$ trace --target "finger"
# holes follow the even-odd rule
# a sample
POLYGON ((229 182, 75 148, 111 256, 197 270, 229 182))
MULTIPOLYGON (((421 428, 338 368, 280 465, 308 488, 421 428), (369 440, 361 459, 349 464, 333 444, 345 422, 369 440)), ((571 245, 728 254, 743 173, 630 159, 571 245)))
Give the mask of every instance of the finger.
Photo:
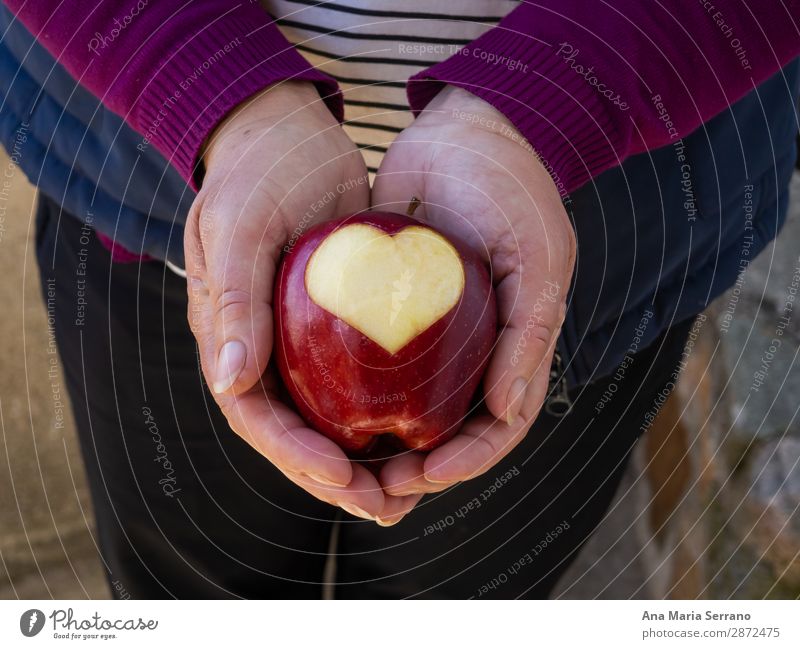
POLYGON ((247 212, 252 209, 238 200, 233 200, 229 191, 211 196, 204 196, 192 210, 185 235, 187 286, 195 299, 190 314, 192 329, 200 345, 201 358, 206 378, 215 394, 244 392, 254 386, 265 369, 271 351, 273 326, 271 305, 273 280, 279 253, 277 240, 268 236, 270 219, 261 215, 257 218, 247 212))
POLYGON ((209 301, 209 293, 206 281, 206 268, 204 251, 200 236, 200 215, 204 213, 205 196, 201 194, 195 199, 188 216, 184 233, 184 244, 188 299, 187 310, 187 317, 190 328, 197 341, 204 374, 208 380, 210 367, 209 363, 213 364, 214 337, 213 322, 209 301))
POLYGON ((528 424, 520 418, 512 425, 487 414, 469 420, 453 439, 433 451, 424 460, 424 476, 427 481, 445 486, 476 477, 484 473, 504 458, 526 436, 528 424))
MULTIPOLYGON (((526 390, 525 396, 520 409, 520 415, 528 426, 535 420, 544 405, 545 399, 547 398, 550 381, 550 374, 548 370, 545 372, 538 372, 534 377, 526 390)), ((554 337, 550 348, 546 354, 543 365, 548 368, 550 368, 558 337, 557 332, 554 337)))
MULTIPOLYGON (((486 415, 467 420, 462 429, 454 438, 425 457, 424 472, 425 481, 446 488, 457 482, 469 479, 484 473, 501 461, 523 440, 542 408, 549 388, 549 372, 539 372, 528 385, 518 418, 510 426, 507 421, 486 415)), ((549 366, 558 340, 555 335, 545 354, 545 363, 549 366)))
POLYGON ((433 493, 441 491, 450 486, 449 484, 432 483, 426 480, 424 465, 426 455, 422 453, 406 453, 390 459, 383 466, 380 473, 380 482, 385 492, 394 496, 407 496, 417 494, 433 493))
POLYGON ((270 239, 268 234, 271 218, 249 216, 247 206, 239 206, 226 199, 215 201, 211 209, 224 211, 214 215, 214 224, 233 224, 233 229, 226 227, 224 232, 211 234, 216 240, 213 249, 206 252, 207 283, 213 316, 215 355, 212 387, 215 393, 236 393, 250 389, 263 373, 272 349, 273 326, 271 301, 275 271, 278 262, 280 241, 270 239))
POLYGON ((263 390, 258 387, 242 395, 232 396, 224 395, 217 400, 231 428, 256 450, 285 473, 304 474, 321 483, 338 486, 349 486, 353 479, 353 464, 338 445, 326 437, 306 426, 301 418, 290 408, 278 400, 270 390, 263 390))
POLYGON ((496 287, 499 321, 502 327, 492 358, 484 378, 484 390, 487 408, 497 418, 513 424, 526 400, 526 395, 531 388, 531 381, 537 374, 549 374, 552 355, 549 351, 557 337, 564 319, 566 290, 564 274, 547 274, 527 268, 521 263, 517 269, 504 277, 496 287))
POLYGON ((376 519, 376 522, 383 527, 388 527, 398 524, 419 502, 423 496, 422 494, 415 494, 402 497, 387 497, 384 508, 376 519))
POLYGON ((392 502, 398 499, 385 496, 382 489, 377 480, 371 472, 357 463, 352 463, 352 480, 347 486, 334 486, 321 484, 307 476, 290 473, 286 474, 291 480, 320 500, 341 508, 355 517, 377 521, 378 517, 388 505, 391 516, 396 514, 402 505, 392 502))

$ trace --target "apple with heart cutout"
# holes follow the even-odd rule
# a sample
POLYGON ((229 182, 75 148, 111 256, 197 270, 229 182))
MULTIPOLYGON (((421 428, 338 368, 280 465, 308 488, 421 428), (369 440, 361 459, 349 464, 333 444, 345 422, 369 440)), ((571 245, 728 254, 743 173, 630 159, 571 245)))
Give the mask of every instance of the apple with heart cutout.
POLYGON ((428 451, 453 437, 468 411, 491 354, 496 336, 497 317, 495 297, 488 271, 480 256, 464 243, 410 217, 393 213, 368 212, 324 223, 304 233, 293 245, 287 247, 275 281, 275 352, 281 377, 302 416, 309 424, 354 454, 367 454, 382 435, 393 435, 403 448, 428 451))

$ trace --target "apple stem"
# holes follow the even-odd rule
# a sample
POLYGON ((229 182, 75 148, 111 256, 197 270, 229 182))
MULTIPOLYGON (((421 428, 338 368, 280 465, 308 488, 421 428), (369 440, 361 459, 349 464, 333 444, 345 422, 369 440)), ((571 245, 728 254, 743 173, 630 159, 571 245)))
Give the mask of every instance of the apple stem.
POLYGON ((419 206, 420 206, 421 202, 416 196, 413 196, 410 201, 407 208, 406 215, 412 217, 419 206))

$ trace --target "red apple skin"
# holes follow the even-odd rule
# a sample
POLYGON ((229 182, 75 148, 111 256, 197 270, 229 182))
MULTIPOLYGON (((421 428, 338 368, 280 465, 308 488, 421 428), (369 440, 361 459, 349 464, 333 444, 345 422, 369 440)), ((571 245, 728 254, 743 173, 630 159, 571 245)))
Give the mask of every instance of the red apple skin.
POLYGON ((409 217, 393 213, 368 212, 321 224, 302 235, 292 246, 287 246, 276 278, 275 301, 275 353, 280 374, 300 413, 312 427, 327 436, 355 455, 367 454, 382 434, 392 433, 406 449, 428 451, 442 444, 457 432, 483 376, 496 338, 497 317, 494 291, 483 259, 461 241, 445 236, 461 257, 464 269, 464 290, 455 307, 393 355, 372 340, 311 300, 305 285, 305 269, 312 254, 327 236, 338 228, 357 223, 368 224, 392 235, 409 226, 431 227, 409 217))

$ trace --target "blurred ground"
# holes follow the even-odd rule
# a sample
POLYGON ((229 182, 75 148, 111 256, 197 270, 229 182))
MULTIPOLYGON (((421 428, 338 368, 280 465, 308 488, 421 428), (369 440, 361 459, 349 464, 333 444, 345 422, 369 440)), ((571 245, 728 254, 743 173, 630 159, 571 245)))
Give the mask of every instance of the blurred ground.
MULTIPOLYGON (((91 531, 92 515, 79 452, 57 358, 51 351, 46 314, 39 288, 33 241, 34 191, 20 171, 15 169, 5 201, 0 203, 0 314, 0 433, 2 440, 0 447, 0 598, 79 598, 107 596, 91 531)), ((9 170, 6 153, 0 153, 0 168, 9 170)))
MULTIPOLYGON (((795 273, 800 273, 800 175, 794 181, 792 216, 776 245, 767 249, 751 267, 736 290, 716 302, 706 315, 676 397, 669 400, 636 454, 610 513, 559 586, 556 596, 568 598, 800 597, 800 468, 800 427, 796 417, 800 392, 800 367, 797 362, 800 327, 786 304, 795 273), (773 355, 762 385, 754 390, 754 376, 763 364, 765 353, 773 355), (780 322, 784 322, 779 349, 769 351, 780 322), (725 314, 733 308, 735 317, 729 322, 725 314)), ((39 291, 32 245, 34 193, 20 172, 15 172, 5 205, 0 203, 0 355, 0 565, 0 598, 103 598, 109 595, 94 541, 92 515, 79 454, 57 362, 49 352, 46 313, 39 291)), ((2 153, 0 166, 6 169, 7 157, 2 153)))

